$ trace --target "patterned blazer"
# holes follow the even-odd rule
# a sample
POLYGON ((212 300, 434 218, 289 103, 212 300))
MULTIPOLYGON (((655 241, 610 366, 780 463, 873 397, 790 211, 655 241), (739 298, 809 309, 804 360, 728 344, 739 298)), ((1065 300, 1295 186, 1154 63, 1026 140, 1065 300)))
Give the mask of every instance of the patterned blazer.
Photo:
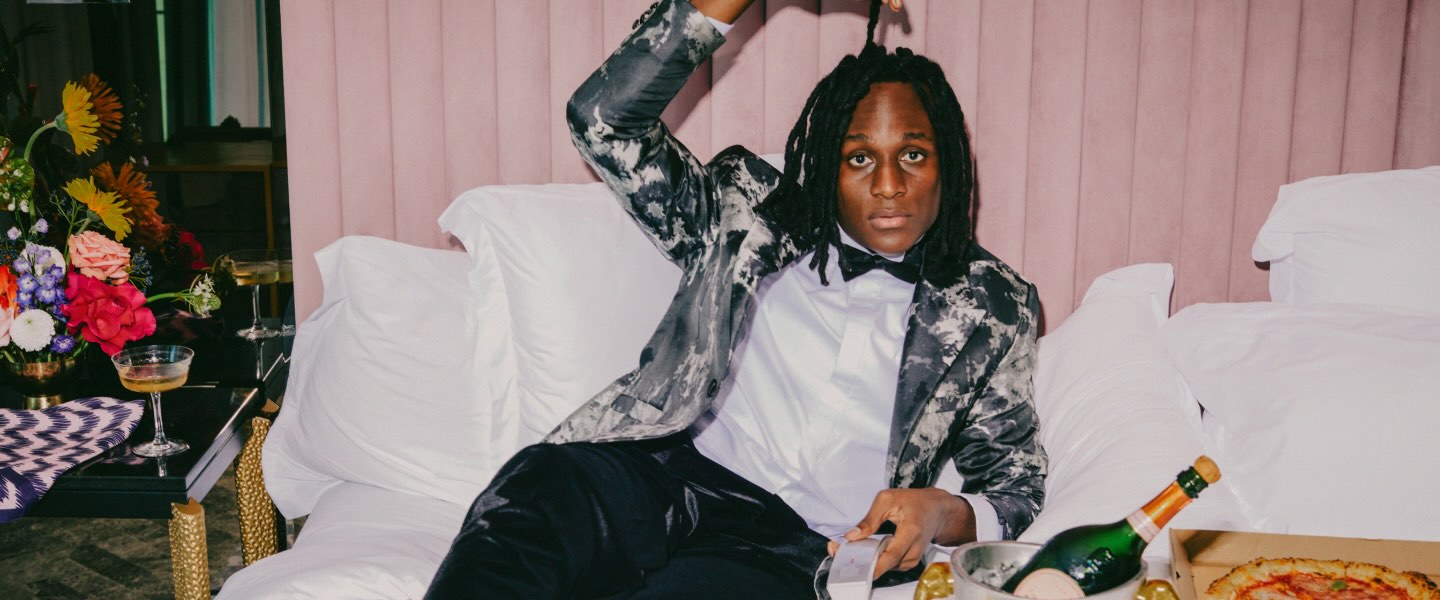
MULTIPOLYGON (((662 0, 622 45, 575 93, 568 106, 568 119, 577 148, 611 188, 654 244, 684 271, 670 309, 639 356, 639 367, 615 381, 576 411, 546 438, 548 442, 638 440, 682 432, 710 408, 730 369, 733 350, 745 334, 758 283, 808 252, 753 209, 778 184, 779 173, 761 158, 738 146, 724 150, 708 164, 701 164, 659 121, 663 110, 693 72, 724 40, 707 19, 684 0, 662 0)), ((1006 539, 1012 539, 1030 523, 1042 503, 1046 458, 1036 436, 1038 422, 1031 397, 1038 304, 1035 288, 995 257, 976 245, 964 264, 931 266, 916 287, 903 352, 888 449, 888 482, 891 487, 931 487, 945 461, 952 458, 964 480, 964 492, 982 494, 995 506, 1006 539)))

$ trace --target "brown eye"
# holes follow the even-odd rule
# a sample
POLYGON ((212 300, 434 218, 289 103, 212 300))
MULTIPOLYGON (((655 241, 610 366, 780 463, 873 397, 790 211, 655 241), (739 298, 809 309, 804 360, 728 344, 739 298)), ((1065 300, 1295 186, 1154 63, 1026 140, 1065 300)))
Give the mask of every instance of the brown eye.
POLYGON ((870 163, 870 159, 867 155, 861 154, 856 154, 847 157, 846 161, 852 166, 857 167, 864 167, 870 163))
POLYGON ((903 153, 903 159, 907 162, 919 162, 923 160, 927 157, 927 154, 918 150, 911 150, 903 153))

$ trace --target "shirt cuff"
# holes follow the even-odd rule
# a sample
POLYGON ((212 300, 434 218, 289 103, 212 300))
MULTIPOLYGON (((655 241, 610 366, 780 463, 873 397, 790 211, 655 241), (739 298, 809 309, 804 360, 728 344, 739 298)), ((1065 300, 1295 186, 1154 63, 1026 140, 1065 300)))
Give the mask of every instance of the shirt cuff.
POLYGON ((975 494, 959 493, 958 496, 965 499, 970 505, 975 518, 976 534, 976 541, 994 541, 1001 540, 1003 533, 996 510, 992 504, 983 496, 975 494))
POLYGON ((728 24, 711 17, 707 17, 708 20, 722 36, 727 35, 729 30, 733 27, 733 24, 728 24))

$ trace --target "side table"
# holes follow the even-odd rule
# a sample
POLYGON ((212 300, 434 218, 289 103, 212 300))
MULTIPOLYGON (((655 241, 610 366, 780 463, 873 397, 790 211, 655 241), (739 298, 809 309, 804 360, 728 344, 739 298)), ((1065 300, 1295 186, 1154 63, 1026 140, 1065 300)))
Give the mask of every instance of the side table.
POLYGON ((192 444, 189 451, 165 458, 144 458, 129 453, 130 443, 153 438, 153 422, 147 415, 126 442, 66 472, 34 506, 26 517, 168 518, 175 598, 209 598, 209 588, 203 508, 199 503, 241 451, 251 419, 259 414, 265 401, 258 387, 188 386, 166 393, 165 412, 167 433, 192 444))
MULTIPOLYGON (((259 467, 260 448, 272 416, 283 401, 289 366, 285 337, 248 341, 213 330, 220 324, 210 320, 162 319, 156 334, 140 343, 179 343, 197 350, 186 387, 165 393, 165 429, 170 436, 190 442, 191 449, 174 457, 146 458, 130 454, 129 445, 153 438, 153 418, 148 409, 127 441, 61 475, 26 517, 148 518, 168 518, 174 591, 176 599, 210 598, 210 591, 203 500, 228 467, 234 462, 244 564, 283 549, 286 525, 265 494, 259 467)), ((87 367, 88 375, 81 385, 84 395, 137 399, 145 396, 123 389, 106 356, 97 352, 87 367)))

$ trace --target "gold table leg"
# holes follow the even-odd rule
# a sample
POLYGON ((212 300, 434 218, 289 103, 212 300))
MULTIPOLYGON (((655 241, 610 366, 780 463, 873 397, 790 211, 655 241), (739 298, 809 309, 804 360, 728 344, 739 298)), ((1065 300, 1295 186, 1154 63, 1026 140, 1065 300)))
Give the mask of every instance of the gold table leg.
POLYGON ((172 576, 176 600, 208 600, 210 596, 210 583, 204 514, 203 506, 191 498, 186 504, 172 503, 172 516, 169 526, 172 566, 172 576))
POLYGON ((264 487, 261 465, 261 450, 271 422, 263 417, 254 417, 251 424, 253 430, 242 449, 235 472, 238 510, 241 533, 243 565, 247 566, 278 551, 275 509, 264 487))

